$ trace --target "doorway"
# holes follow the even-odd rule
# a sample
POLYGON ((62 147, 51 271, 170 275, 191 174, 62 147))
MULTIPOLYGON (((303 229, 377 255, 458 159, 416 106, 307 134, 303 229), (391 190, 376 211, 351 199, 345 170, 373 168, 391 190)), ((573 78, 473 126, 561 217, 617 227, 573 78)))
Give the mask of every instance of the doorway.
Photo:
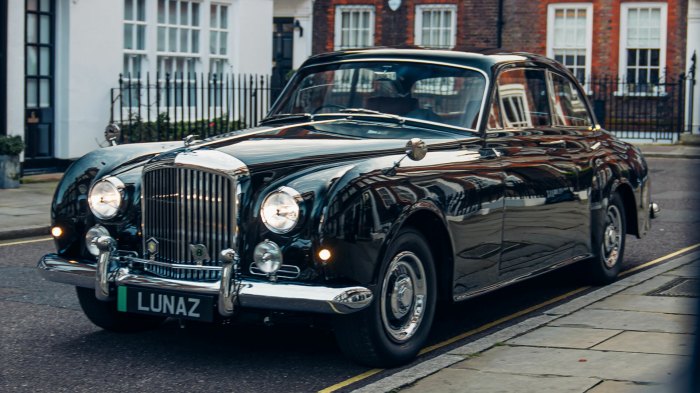
POLYGON ((290 76, 290 72, 293 66, 293 48, 294 18, 273 18, 273 58, 272 81, 271 83, 273 100, 277 97, 286 83, 290 76))

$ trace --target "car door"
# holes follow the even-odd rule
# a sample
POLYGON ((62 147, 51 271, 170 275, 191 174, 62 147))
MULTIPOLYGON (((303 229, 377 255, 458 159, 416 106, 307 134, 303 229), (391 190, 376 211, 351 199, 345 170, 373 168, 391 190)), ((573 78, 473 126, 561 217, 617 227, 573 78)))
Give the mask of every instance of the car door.
POLYGON ((561 139, 565 142, 562 146, 554 147, 550 153, 554 157, 560 168, 568 173, 576 173, 576 180, 572 192, 574 199, 571 209, 572 218, 577 217, 571 220, 568 233, 572 244, 574 256, 586 256, 590 251, 590 226, 591 220, 590 197, 594 175, 592 165, 592 158, 597 154, 603 154, 597 151, 600 145, 595 136, 593 117, 585 99, 584 93, 579 85, 567 74, 552 69, 549 73, 553 129, 561 135, 561 139))
POLYGON ((557 163, 558 157, 550 152, 553 146, 562 143, 551 126, 550 107, 545 69, 525 66, 501 70, 496 83, 496 100, 502 123, 495 128, 491 125, 486 133, 485 147, 494 149, 499 152, 505 178, 505 209, 503 229, 503 246, 500 263, 501 280, 529 274, 569 258, 572 254, 570 236, 567 232, 570 219, 571 187, 577 175, 568 173, 557 163))

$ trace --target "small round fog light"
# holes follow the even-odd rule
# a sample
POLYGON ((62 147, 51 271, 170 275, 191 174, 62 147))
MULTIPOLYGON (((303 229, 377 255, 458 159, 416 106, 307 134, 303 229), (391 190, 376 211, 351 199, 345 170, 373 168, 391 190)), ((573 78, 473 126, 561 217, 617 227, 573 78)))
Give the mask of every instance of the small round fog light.
POLYGON ((332 255, 330 250, 323 248, 325 249, 321 249, 318 253, 319 258, 324 262, 328 261, 331 257, 332 255))
POLYGON ((266 240, 257 245, 254 250, 254 256, 253 256, 256 267, 266 274, 273 274, 279 269, 282 264, 282 253, 280 248, 276 243, 266 240))
POLYGON ((51 233, 53 237, 58 238, 62 236, 63 232, 62 228, 58 226, 56 226, 51 228, 51 233))
POLYGON ((104 227, 100 225, 95 225, 88 230, 85 236, 85 241, 86 247, 89 253, 95 256, 98 256, 100 252, 97 246, 94 241, 98 238, 102 236, 110 236, 109 231, 104 227))

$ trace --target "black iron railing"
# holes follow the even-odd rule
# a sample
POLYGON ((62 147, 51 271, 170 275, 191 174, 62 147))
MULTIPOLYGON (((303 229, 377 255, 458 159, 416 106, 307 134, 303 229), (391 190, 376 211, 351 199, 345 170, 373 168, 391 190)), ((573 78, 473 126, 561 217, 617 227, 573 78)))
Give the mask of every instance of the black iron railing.
POLYGON ((676 142, 680 134, 684 132, 685 122, 686 76, 682 74, 675 78, 665 78, 653 83, 636 84, 623 77, 604 76, 591 78, 583 83, 588 93, 599 123, 606 129, 624 139, 676 142))
POLYGON ((119 75, 119 87, 111 89, 111 121, 120 125, 122 132, 118 142, 125 143, 178 140, 193 134, 203 138, 254 126, 265 116, 280 89, 271 87, 269 75, 249 75, 185 74, 157 74, 154 80, 149 74, 141 75, 119 75))
MULTIPOLYGON (((122 131, 119 143, 178 140, 193 134, 203 138, 245 128, 256 126, 265 115, 280 92, 281 87, 272 87, 270 76, 262 75, 168 74, 156 76, 155 81, 148 74, 144 76, 120 75, 118 88, 112 88, 111 121, 121 125, 122 131)), ((632 83, 623 77, 603 76, 590 78, 583 82, 599 123, 605 128, 622 138, 627 139, 667 142, 676 142, 687 126, 686 105, 686 90, 692 95, 692 79, 683 74, 675 78, 663 78, 657 82, 644 84, 632 83)))

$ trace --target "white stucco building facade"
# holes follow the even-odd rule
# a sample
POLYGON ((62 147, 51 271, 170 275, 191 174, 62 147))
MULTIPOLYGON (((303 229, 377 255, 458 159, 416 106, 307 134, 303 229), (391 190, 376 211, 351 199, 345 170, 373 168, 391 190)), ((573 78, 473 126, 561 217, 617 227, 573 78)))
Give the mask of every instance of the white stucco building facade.
POLYGON ((225 73, 271 75, 275 65, 273 49, 277 25, 282 20, 291 52, 286 54, 295 69, 311 54, 312 0, 117 0, 103 1, 81 0, 8 0, 2 13, 7 25, 3 46, 4 83, 0 84, 6 97, 0 117, 0 125, 6 133, 22 135, 28 144, 23 158, 26 169, 60 167, 60 161, 74 159, 96 148, 104 141, 103 132, 110 119, 112 100, 110 89, 117 87, 120 73, 136 75, 188 72, 199 73, 225 73))
POLYGON ((700 135, 700 77, 697 76, 700 71, 700 0, 689 0, 688 9, 687 47, 686 53, 687 55, 686 63, 690 68, 692 55, 696 54, 696 63, 695 76, 696 82, 693 94, 693 99, 688 99, 687 102, 688 107, 686 112, 688 121, 692 118, 692 124, 690 124, 692 134, 700 135))

